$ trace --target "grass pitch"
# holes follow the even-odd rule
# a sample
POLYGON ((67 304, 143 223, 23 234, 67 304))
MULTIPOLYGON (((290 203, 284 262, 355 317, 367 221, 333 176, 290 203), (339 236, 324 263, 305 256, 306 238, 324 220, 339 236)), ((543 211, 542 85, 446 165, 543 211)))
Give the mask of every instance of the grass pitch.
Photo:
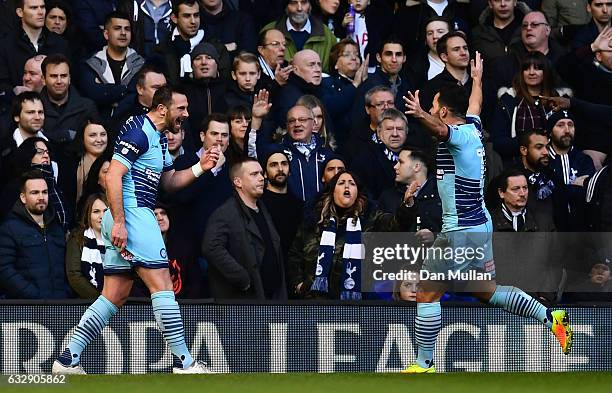
POLYGON ((458 373, 419 375, 361 373, 312 374, 302 373, 278 374, 235 374, 194 376, 186 375, 155 374, 141 375, 105 375, 69 376, 66 384, 56 385, 7 385, 5 377, 0 385, 0 391, 10 393, 40 392, 117 393, 184 393, 188 392, 209 393, 274 393, 278 392, 303 393, 329 393, 342 392, 357 393, 366 392, 371 393, 386 392, 447 393, 464 392, 468 393, 483 392, 492 393, 499 392, 508 393, 512 392, 529 393, 565 392, 582 393, 610 392, 612 388, 612 372, 573 372, 571 373, 458 373))

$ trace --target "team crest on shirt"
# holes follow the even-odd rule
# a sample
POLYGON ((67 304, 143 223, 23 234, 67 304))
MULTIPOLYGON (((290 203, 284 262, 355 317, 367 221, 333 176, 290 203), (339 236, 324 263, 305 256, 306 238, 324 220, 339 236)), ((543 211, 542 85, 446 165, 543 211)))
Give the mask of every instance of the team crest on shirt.
POLYGON ((165 259, 167 258, 167 253, 165 248, 162 248, 160 251, 160 256, 165 259))

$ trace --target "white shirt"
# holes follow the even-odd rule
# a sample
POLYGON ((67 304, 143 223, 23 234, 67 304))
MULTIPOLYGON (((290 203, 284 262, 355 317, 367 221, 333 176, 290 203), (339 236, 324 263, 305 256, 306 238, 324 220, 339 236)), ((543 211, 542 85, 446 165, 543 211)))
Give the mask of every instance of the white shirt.
MULTIPOLYGON (((18 147, 23 143, 25 139, 22 135, 19 128, 16 128, 13 134, 13 138, 16 142, 16 146, 18 147)), ((48 138, 43 134, 42 130, 40 130, 33 136, 39 137, 45 140, 46 141, 48 141, 48 138)))
POLYGON ((358 45, 362 60, 365 59, 365 49, 368 43, 368 33, 366 25, 365 16, 364 14, 355 14, 355 30, 352 38, 358 45))
POLYGON ((432 79, 443 71, 445 67, 444 63, 440 60, 435 58, 430 54, 428 53, 429 66, 428 73, 428 80, 432 79))
POLYGON ((435 3, 431 1, 428 0, 427 3, 430 7, 434 9, 438 16, 442 16, 443 14, 444 9, 448 6, 448 0, 446 0, 441 3, 435 3))
POLYGON ((311 34, 311 24, 310 19, 307 19, 306 23, 301 30, 299 30, 295 29, 291 23, 289 18, 287 18, 286 23, 287 31, 292 31, 290 30, 297 31, 305 31, 309 34, 311 34))

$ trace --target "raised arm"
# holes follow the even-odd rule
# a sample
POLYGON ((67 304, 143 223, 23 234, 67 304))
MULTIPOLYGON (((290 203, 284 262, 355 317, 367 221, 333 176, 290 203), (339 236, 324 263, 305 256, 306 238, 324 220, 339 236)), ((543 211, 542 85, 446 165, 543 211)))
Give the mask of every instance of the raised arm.
POLYGON ((479 116, 481 112, 482 107, 483 95, 482 87, 483 65, 483 61, 479 52, 476 51, 475 59, 471 60, 471 67, 472 89, 469 101, 467 112, 468 115, 472 115, 479 116))
POLYGON ((440 118, 435 117, 424 111, 420 105, 419 96, 419 90, 416 90, 414 95, 408 91, 406 96, 402 96, 406 104, 406 109, 405 113, 412 116, 421 122, 429 132, 439 140, 446 141, 449 135, 448 126, 439 119, 440 118))

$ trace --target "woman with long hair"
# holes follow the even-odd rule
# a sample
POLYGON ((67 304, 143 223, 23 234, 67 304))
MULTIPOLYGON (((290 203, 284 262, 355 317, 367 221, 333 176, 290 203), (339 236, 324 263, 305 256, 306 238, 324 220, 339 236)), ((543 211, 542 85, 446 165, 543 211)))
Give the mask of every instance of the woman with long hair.
POLYGON ((230 139, 228 148, 226 152, 226 156, 230 162, 240 157, 245 157, 249 154, 245 149, 246 143, 245 138, 247 138, 246 134, 249 129, 249 127, 251 120, 251 110, 247 107, 240 104, 229 109, 227 113, 230 123, 230 139))
POLYGON ((67 243, 65 260, 67 277, 70 285, 80 298, 87 299, 97 298, 103 287, 103 262, 105 251, 101 230, 102 216, 108 205, 107 200, 104 194, 96 193, 89 195, 85 201, 77 225, 70 235, 67 243))
POLYGON ((536 129, 542 130, 546 129, 547 110, 539 97, 548 96, 571 95, 571 90, 558 88, 554 71, 547 57, 539 52, 528 52, 522 62, 519 72, 515 75, 512 87, 499 89, 498 94, 499 101, 491 121, 491 140, 495 149, 501 156, 506 166, 510 165, 518 158, 519 152, 518 139, 524 132, 536 129))
POLYGON ((295 297, 320 297, 333 299, 356 300, 361 299, 366 289, 361 287, 360 282, 363 256, 362 232, 375 231, 396 231, 407 230, 416 218, 413 197, 418 187, 416 182, 409 187, 404 196, 404 201, 394 214, 379 212, 369 201, 364 187, 355 174, 349 171, 342 171, 335 175, 327 185, 314 210, 314 215, 307 216, 297 234, 288 254, 288 278, 291 291, 295 297))
POLYGON ((313 133, 323 141, 323 145, 335 151, 337 147, 336 141, 332 131, 326 127, 326 121, 327 115, 323 103, 316 96, 310 95, 302 95, 295 104, 304 106, 312 111, 314 116, 313 127, 313 133))

